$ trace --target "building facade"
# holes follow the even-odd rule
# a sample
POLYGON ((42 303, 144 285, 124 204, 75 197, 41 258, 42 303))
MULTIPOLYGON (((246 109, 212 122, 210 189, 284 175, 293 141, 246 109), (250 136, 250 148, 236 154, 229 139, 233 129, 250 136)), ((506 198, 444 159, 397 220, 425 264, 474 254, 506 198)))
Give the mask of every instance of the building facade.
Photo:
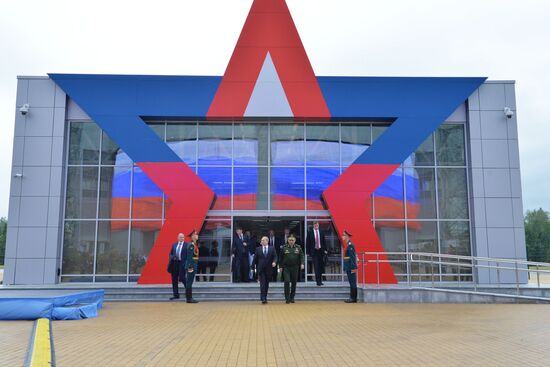
MULTIPOLYGON (((311 224, 317 220, 326 236, 329 252, 325 271, 328 280, 343 280, 341 246, 338 233, 350 229, 360 250, 385 252, 388 259, 400 258, 393 253, 418 252, 526 260, 514 82, 487 81, 483 78, 365 78, 315 77, 305 53, 289 57, 254 27, 256 17, 284 13, 292 21, 283 0, 277 12, 261 10, 263 1, 256 0, 224 77, 191 77, 72 75, 53 74, 46 77, 18 77, 18 83, 4 284, 50 284, 70 282, 120 282, 154 284, 168 282, 165 266, 169 247, 177 233, 200 227, 207 269, 214 267, 212 281, 231 281, 231 246, 235 227, 241 227, 257 239, 271 229, 282 239, 286 228, 304 243, 311 224), (258 49, 259 59, 238 51, 246 48, 258 49), (240 69, 252 69, 252 78, 240 69), (258 39, 247 39, 249 34, 259 34, 258 39), (20 112, 26 104, 29 112, 20 112)), ((396 262, 376 276, 365 269, 367 282, 381 275, 383 283, 405 282, 414 270, 396 262)), ((495 284, 496 276, 488 271, 473 275, 466 271, 461 280, 495 284)), ((456 269, 443 266, 430 271, 441 280, 456 280, 456 269)), ((279 39, 293 51, 299 39, 296 32, 279 39)), ((504 273, 500 282, 514 281, 504 273)))

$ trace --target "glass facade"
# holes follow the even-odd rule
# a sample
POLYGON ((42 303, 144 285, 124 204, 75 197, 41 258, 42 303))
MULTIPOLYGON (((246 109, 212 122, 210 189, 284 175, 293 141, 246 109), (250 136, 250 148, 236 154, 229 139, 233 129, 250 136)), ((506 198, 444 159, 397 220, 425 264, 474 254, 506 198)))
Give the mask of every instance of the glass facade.
MULTIPOLYGON (((326 273, 341 274, 341 251, 329 217, 320 194, 389 127, 379 123, 353 123, 217 122, 148 122, 157 135, 214 190, 216 199, 206 220, 201 237, 209 253, 209 263, 215 266, 215 280, 230 280, 230 256, 234 216, 302 216, 305 234, 315 217, 331 242, 326 273)), ((70 122, 68 147, 62 273, 62 281, 137 281, 172 202, 163 193, 97 125, 91 122, 70 122)), ((387 252, 411 251, 471 255, 467 167, 464 124, 444 124, 421 145, 374 193, 371 201, 373 222, 387 252)), ((411 269, 395 264, 394 268, 401 281, 411 269)))

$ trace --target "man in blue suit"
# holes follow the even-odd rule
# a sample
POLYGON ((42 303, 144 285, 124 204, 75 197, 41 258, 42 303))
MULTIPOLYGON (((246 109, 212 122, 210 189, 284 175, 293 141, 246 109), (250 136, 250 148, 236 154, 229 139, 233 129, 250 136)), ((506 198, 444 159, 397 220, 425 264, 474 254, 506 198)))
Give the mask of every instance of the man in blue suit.
POLYGON ((186 285, 186 269, 185 267, 187 255, 187 247, 185 242, 184 233, 179 233, 177 242, 173 244, 169 256, 168 271, 171 275, 172 281, 173 295, 170 300, 180 299, 179 293, 178 284, 180 280, 185 287, 186 285))

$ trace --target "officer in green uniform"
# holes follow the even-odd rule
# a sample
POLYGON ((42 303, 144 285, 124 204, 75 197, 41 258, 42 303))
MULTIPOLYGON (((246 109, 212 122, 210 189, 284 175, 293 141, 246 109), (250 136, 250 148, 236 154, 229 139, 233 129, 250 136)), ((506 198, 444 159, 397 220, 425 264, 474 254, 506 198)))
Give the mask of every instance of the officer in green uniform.
POLYGON ((285 298, 287 304, 296 302, 294 300, 296 289, 296 285, 300 271, 304 269, 304 254, 302 248, 296 244, 296 240, 295 236, 291 234, 287 239, 288 243, 282 247, 279 265, 279 269, 283 274, 285 298))
POLYGON ((348 303, 357 303, 357 262, 357 256, 354 244, 352 243, 350 239, 353 236, 346 230, 344 230, 342 236, 343 241, 347 246, 345 251, 343 264, 345 273, 346 272, 350 286, 350 298, 344 302, 348 303))
POLYGON ((186 283, 186 303, 198 303, 198 301, 194 300, 192 296, 192 288, 195 276, 197 272, 199 256, 198 233, 194 228, 189 235, 192 241, 187 244, 187 254, 185 266, 187 270, 186 283))

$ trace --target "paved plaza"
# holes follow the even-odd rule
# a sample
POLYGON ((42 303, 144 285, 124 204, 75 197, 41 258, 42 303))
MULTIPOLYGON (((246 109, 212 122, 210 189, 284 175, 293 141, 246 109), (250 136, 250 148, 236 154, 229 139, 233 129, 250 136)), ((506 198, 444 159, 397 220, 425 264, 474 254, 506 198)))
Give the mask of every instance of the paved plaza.
MULTIPOLYGON (((57 366, 332 366, 490 366, 494 365, 509 366, 547 366, 550 359, 550 305, 444 305, 422 304, 418 305, 346 304, 339 302, 305 302, 289 305, 279 302, 270 302, 267 306, 256 303, 219 303, 205 302, 194 305, 178 303, 106 303, 98 318, 78 321, 56 321, 52 323, 53 337, 57 366)), ((23 365, 33 322, 18 321, 14 322, 0 322, 0 366, 12 366, 23 365)))

